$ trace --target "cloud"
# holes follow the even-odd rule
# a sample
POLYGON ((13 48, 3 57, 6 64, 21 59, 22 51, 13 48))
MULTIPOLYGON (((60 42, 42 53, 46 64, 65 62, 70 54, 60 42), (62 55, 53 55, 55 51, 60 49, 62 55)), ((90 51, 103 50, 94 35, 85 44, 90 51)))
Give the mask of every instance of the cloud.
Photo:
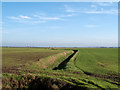
POLYGON ((85 11, 85 13, 92 14, 117 14, 118 12, 118 10, 116 9, 104 10, 102 7, 101 10, 95 10, 91 11, 93 10, 89 11, 91 10, 85 11))
POLYGON ((76 14, 76 13, 79 14, 79 13, 88 13, 88 14, 117 14, 118 12, 117 8, 116 9, 115 8, 111 8, 111 9, 104 9, 103 7, 100 7, 100 6, 110 6, 110 5, 112 6, 113 5, 112 3, 96 3, 91 5, 90 7, 92 8, 86 8, 84 7, 84 8, 75 8, 75 7, 71 7, 67 5, 64 5, 65 12, 68 12, 68 13, 73 13, 73 14, 76 14), (98 6, 99 5, 99 6, 98 6))
POLYGON ((35 17, 37 17, 41 20, 64 20, 62 18, 58 17, 50 17, 37 15, 32 15, 35 17))
POLYGON ((15 22, 26 23, 44 23, 46 21, 41 20, 37 20, 29 16, 19 15, 17 17, 11 16, 7 18, 14 20, 15 22))
POLYGON ((76 14, 65 14, 58 16, 64 18, 65 17, 69 17, 76 16, 76 14))
POLYGON ((99 11, 86 11, 85 13, 97 14, 100 14, 104 12, 99 11))
POLYGON ((67 15, 68 17, 75 16, 73 14, 69 14, 67 15))
POLYGON ((40 19, 47 20, 60 20, 60 18, 58 17, 43 17, 40 19))
POLYGON ((31 17, 27 16, 19 15, 20 18, 27 19, 33 19, 31 17))
POLYGON ((112 2, 101 2, 97 3, 99 6, 111 6, 112 4, 112 2))
POLYGON ((68 12, 73 12, 71 13, 75 12, 79 12, 79 9, 75 9, 67 5, 64 5, 65 11, 68 12))
POLYGON ((83 7, 77 8, 79 7, 71 7, 71 6, 66 4, 66 5, 63 6, 65 11, 64 10, 64 14, 59 13, 59 15, 54 15, 54 16, 52 15, 51 17, 50 13, 48 16, 46 13, 41 13, 33 14, 32 16, 26 15, 10 16, 7 18, 11 19, 16 22, 29 23, 43 23, 51 21, 63 21, 68 17, 77 16, 75 15, 84 14, 111 14, 116 15, 118 14, 118 10, 113 8, 109 9, 111 8, 104 8, 99 6, 98 8, 98 5, 105 6, 106 6, 112 3, 96 3, 91 5, 90 4, 90 8, 83 7))
POLYGON ((37 23, 44 23, 48 21, 59 20, 65 20, 60 17, 49 17, 45 15, 41 14, 43 15, 40 14, 38 15, 34 15, 30 17, 31 16, 19 15, 15 17, 16 16, 11 16, 7 18, 14 20, 15 22, 28 23, 34 23, 32 24, 37 23))
POLYGON ((31 23, 37 24, 38 23, 45 23, 47 21, 43 21, 37 20, 39 21, 32 21, 31 23))
POLYGON ((93 9, 96 10, 98 9, 97 5, 92 5, 89 7, 91 7, 93 11, 93 9))
POLYGON ((17 17, 12 16, 7 18, 12 19, 19 20, 19 18, 17 17))
POLYGON ((90 28, 94 28, 99 26, 97 25, 85 25, 85 27, 90 28))
POLYGON ((16 17, 12 16, 7 18, 17 20, 26 19, 33 19, 31 17, 27 16, 20 15, 16 17))

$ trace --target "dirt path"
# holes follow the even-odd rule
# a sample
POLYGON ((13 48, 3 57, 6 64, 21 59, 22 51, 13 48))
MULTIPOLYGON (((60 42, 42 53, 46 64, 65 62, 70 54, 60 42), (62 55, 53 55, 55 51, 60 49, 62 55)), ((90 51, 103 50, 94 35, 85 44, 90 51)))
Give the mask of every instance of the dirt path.
POLYGON ((66 66, 70 59, 75 55, 78 50, 72 50, 75 52, 66 59, 58 65, 59 66, 52 69, 54 70, 58 70, 65 69, 66 66))

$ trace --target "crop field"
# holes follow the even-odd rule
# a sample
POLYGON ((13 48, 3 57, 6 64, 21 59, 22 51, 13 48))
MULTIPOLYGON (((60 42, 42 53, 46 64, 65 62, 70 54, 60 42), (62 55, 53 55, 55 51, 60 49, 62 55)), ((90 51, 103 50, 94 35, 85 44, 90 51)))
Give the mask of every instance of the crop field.
POLYGON ((28 89, 35 88, 41 88, 48 90, 72 89, 79 90, 84 90, 82 89, 89 90, 93 90, 93 88, 98 90, 107 89, 105 90, 112 89, 116 89, 120 86, 119 81, 120 79, 118 74, 120 73, 118 70, 118 48, 3 48, 2 51, 2 59, 3 57, 2 66, 2 80, 3 86, 2 84, 3 89, 8 88, 30 88, 28 89))

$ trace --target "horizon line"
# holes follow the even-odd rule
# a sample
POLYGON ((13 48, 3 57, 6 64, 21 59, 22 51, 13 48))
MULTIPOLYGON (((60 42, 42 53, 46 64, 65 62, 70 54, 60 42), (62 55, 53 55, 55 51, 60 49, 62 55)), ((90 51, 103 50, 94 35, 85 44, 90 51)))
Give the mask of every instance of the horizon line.
POLYGON ((105 46, 83 46, 85 47, 81 46, 75 46, 71 47, 67 46, 0 46, 1 47, 5 47, 10 48, 8 47, 12 48, 11 47, 15 48, 13 47, 20 48, 120 48, 120 47, 116 46, 107 46, 109 47, 105 46))

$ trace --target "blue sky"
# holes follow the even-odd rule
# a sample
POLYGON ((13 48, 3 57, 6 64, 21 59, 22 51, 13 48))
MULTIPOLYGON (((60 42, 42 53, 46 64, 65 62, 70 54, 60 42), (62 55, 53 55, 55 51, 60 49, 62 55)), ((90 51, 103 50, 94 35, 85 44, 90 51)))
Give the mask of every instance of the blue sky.
POLYGON ((45 47, 49 46, 62 47, 86 47, 91 46, 89 47, 100 46, 117 46, 118 44, 118 14, 117 16, 118 9, 118 5, 119 4, 110 2, 106 3, 98 2, 97 3, 93 2, 82 2, 76 3, 70 2, 72 3, 64 2, 59 2, 53 3, 55 2, 47 3, 41 2, 35 3, 31 2, 31 3, 26 2, 20 3, 7 2, 9 3, 3 3, 2 6, 2 13, 3 33, 3 46, 40 46, 45 47))

